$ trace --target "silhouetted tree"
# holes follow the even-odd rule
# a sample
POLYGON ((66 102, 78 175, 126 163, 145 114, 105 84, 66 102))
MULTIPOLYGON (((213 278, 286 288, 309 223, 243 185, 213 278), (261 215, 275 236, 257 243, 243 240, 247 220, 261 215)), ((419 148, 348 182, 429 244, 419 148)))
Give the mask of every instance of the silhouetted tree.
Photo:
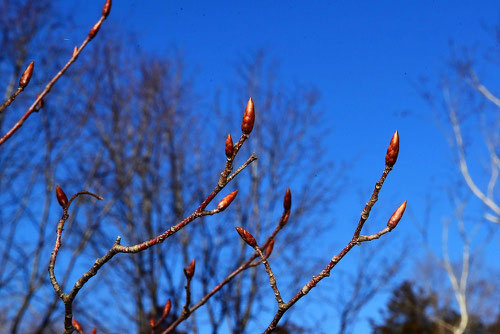
MULTIPOLYGON (((445 334, 452 333, 460 322, 460 314, 447 306, 443 308, 439 308, 438 297, 437 293, 426 293, 423 289, 416 287, 409 281, 405 281, 393 291, 392 295, 388 302, 386 309, 381 311, 383 319, 381 323, 376 323, 372 318, 371 322, 374 334, 394 334, 398 333, 419 334, 445 334)), ((465 333, 476 334, 476 333, 493 334, 498 333, 500 313, 494 323, 486 324, 480 316, 473 314, 470 315, 468 325, 465 333)))

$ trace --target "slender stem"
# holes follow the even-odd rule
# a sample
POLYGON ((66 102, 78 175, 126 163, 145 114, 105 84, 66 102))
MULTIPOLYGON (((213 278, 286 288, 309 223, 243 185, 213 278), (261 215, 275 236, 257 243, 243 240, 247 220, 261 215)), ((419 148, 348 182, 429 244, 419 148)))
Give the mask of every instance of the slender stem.
POLYGON ((357 240, 358 244, 359 243, 370 241, 377 239, 378 239, 383 235, 391 231, 392 230, 388 227, 387 227, 375 234, 369 235, 368 236, 360 235, 357 240))
MULTIPOLYGON (((26 112, 19 120, 0 140, 0 146, 14 134, 18 130, 19 130, 24 123, 30 116, 33 112, 37 111, 37 106, 40 101, 48 94, 54 85, 67 70, 76 60, 79 55, 83 50, 88 43, 93 39, 87 36, 77 51, 73 54, 69 60, 60 70, 49 82, 33 103, 26 112)), ((99 23, 103 22, 107 18, 102 15, 98 22, 99 23)))
POLYGON ((191 302, 191 288, 190 290, 191 283, 191 278, 188 278, 187 281, 185 288, 186 292, 186 299, 185 303, 183 307, 183 312, 186 316, 186 318, 188 317, 190 313, 190 309, 189 306, 191 302))
POLYGON ((267 259, 258 246, 254 247, 254 248, 261 258, 261 262, 265 265, 265 269, 269 277, 269 281, 272 289, 275 295, 276 300, 279 308, 282 308, 284 304, 281 294, 277 286, 277 284, 275 276, 273 272, 267 259))
MULTIPOLYGON (((366 204, 363 210, 359 221, 352 238, 346 246, 335 256, 331 260, 323 270, 319 274, 315 276, 308 282, 286 303, 280 307, 278 309, 273 319, 267 328, 263 333, 269 333, 273 331, 286 311, 294 305, 299 300, 303 297, 323 279, 330 276, 330 272, 345 255, 356 245, 360 242, 360 236, 361 231, 374 205, 378 199, 378 195, 383 185, 388 174, 392 169, 392 167, 386 166, 379 180, 376 184, 369 201, 366 204)), ((369 241, 367 240, 361 240, 362 241, 369 241)))
POLYGON ((48 268, 50 280, 52 284, 55 291, 60 298, 64 300, 65 294, 62 290, 55 276, 54 270, 57 256, 59 249, 61 246, 61 238, 64 225, 69 216, 67 212, 67 208, 65 208, 62 216, 58 224, 56 231, 57 237, 56 235, 56 240, 55 245, 51 253, 51 255, 48 268))
POLYGON ((2 113, 15 99, 24 89, 23 87, 18 87, 16 91, 0 106, 0 113, 2 113))
MULTIPOLYGON (((119 253, 137 253, 164 241, 167 238, 186 226, 195 219, 208 215, 212 215, 221 212, 221 209, 205 210, 208 205, 230 180, 226 180, 221 187, 218 182, 214 189, 193 213, 183 220, 165 231, 165 232, 154 238, 132 246, 122 246, 120 243, 122 239, 118 236, 114 244, 105 255, 95 261, 94 265, 77 280, 74 285, 69 294, 64 293, 58 283, 54 273, 54 269, 58 251, 61 245, 61 237, 64 225, 69 216, 67 212, 71 204, 78 196, 85 195, 90 195, 102 201, 102 197, 87 191, 83 191, 73 195, 64 208, 63 216, 58 224, 56 242, 54 247, 49 265, 50 278, 55 291, 65 304, 65 333, 72 333, 74 330, 72 323, 72 304, 76 296, 80 290, 92 277, 96 275, 101 267, 119 253)), ((187 291, 187 303, 181 316, 182 321, 188 318, 191 313, 189 306, 190 302, 190 286, 189 281, 186 287, 187 291)), ((233 178, 257 158, 253 154, 249 159, 233 173, 233 178)), ((222 174, 226 172, 228 168, 233 168, 227 165, 222 174)), ((249 259, 249 263, 256 257, 249 259)))
MULTIPOLYGON (((261 260, 254 262, 253 261, 260 255, 256 252, 236 269, 220 282, 209 292, 204 296, 194 305, 190 309, 190 314, 205 304, 210 298, 227 284, 235 277, 243 271, 249 268, 260 264, 261 260)), ((288 218, 290 211, 284 211, 281 217, 277 226, 273 232, 268 238, 261 248, 261 250, 266 248, 270 241, 275 238, 278 233, 285 225, 284 223, 288 218)), ((178 325, 189 317, 185 318, 184 319, 181 314, 162 334, 166 334, 172 332, 178 325)))
POLYGON ((252 153, 252 154, 243 165, 242 165, 232 174, 228 177, 226 182, 229 182, 236 176, 245 168, 251 163, 257 159, 256 155, 252 153))

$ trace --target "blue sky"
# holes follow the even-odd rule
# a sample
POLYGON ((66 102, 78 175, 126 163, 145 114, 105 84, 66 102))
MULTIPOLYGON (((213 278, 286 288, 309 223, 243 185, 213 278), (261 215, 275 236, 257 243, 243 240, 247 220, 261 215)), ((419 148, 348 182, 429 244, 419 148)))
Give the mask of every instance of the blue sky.
MULTIPOLYGON (((408 199, 411 211, 418 220, 424 207, 422 199, 432 189, 438 188, 449 173, 451 156, 444 137, 432 121, 433 114, 418 95, 412 83, 424 76, 437 83, 446 66, 446 60, 450 53, 449 40, 466 45, 482 45, 490 42, 491 36, 485 28, 500 23, 500 3, 495 1, 211 1, 202 2, 115 0, 111 14, 103 29, 118 30, 135 34, 141 49, 160 53, 170 48, 180 49, 187 62, 196 70, 196 84, 209 98, 216 88, 230 81, 233 75, 232 66, 241 56, 263 47, 281 63, 282 74, 286 80, 315 85, 321 93, 321 106, 326 112, 326 120, 332 131, 324 138, 328 153, 342 161, 355 158, 356 162, 350 172, 354 186, 337 204, 336 221, 356 221, 361 209, 358 191, 368 194, 381 171, 386 147, 394 131, 398 128, 401 138, 400 159, 384 190, 377 216, 384 220, 403 200, 408 199)), ((100 13, 102 1, 65 1, 62 10, 73 10, 76 26, 86 32, 100 13)), ((349 238, 351 227, 338 226, 340 237, 349 238)), ((81 41, 79 37, 65 41, 69 47, 81 41)), ((403 234, 412 234, 412 228, 407 226, 401 229, 403 234)), ((365 321, 356 328, 363 332, 367 325, 365 321)), ((375 305, 367 309, 373 314, 379 307, 375 305)), ((328 282, 322 288, 328 289, 328 282)))
MULTIPOLYGON (((376 153, 368 149, 375 144, 385 146, 395 129, 399 129, 403 143, 402 152, 420 150, 422 156, 432 156, 437 150, 427 151, 438 143, 444 150, 445 144, 437 130, 428 120, 432 116, 427 106, 420 98, 411 83, 424 76, 436 81, 445 68, 450 39, 466 45, 486 43, 492 37, 483 27, 495 25, 500 19, 500 5, 495 1, 403 1, 399 2, 293 1, 232 1, 197 2, 120 0, 114 3, 113 10, 105 29, 122 29, 136 35, 140 47, 151 52, 160 52, 173 48, 180 50, 188 63, 196 69, 196 83, 209 97, 212 90, 230 81, 234 73, 231 66, 243 55, 263 47, 281 62, 282 75, 291 81, 315 85, 321 91, 322 103, 332 127, 331 138, 324 139, 335 143, 348 142, 368 161, 374 161, 376 153), (410 112, 418 117, 405 118, 397 117, 403 112, 410 112)), ((77 24, 85 31, 93 23, 101 5, 99 1, 90 3, 79 1, 65 4, 74 11, 77 24)), ((430 166, 419 158, 411 162, 409 167, 421 171, 430 166)), ((342 158, 348 157, 350 153, 337 150, 339 145, 331 145, 332 153, 342 158)), ((409 157, 402 154, 401 166, 409 157)), ((80 39, 66 41, 70 46, 80 39)))

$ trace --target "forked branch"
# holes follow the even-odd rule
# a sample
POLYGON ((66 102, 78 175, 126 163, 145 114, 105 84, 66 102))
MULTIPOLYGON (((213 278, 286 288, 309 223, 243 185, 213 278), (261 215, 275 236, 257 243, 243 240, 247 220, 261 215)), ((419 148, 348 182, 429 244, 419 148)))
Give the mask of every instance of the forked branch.
POLYGON ((377 202, 379 193, 389 173, 393 168, 398 156, 399 150, 399 135, 397 131, 392 138, 387 151, 385 162, 385 167, 381 177, 376 184, 371 196, 361 214, 360 219, 354 232, 353 236, 347 245, 335 256, 331 260, 321 272, 315 276, 298 291, 289 301, 285 303, 282 298, 276 282, 276 278, 266 257, 259 248, 256 240, 249 232, 237 226, 237 230, 241 238, 250 246, 255 249, 257 254, 261 257, 261 261, 264 265, 269 278, 270 285, 274 293, 278 305, 278 309, 273 319, 267 328, 263 333, 270 333, 276 328, 280 320, 287 310, 303 297, 323 279, 329 276, 331 271, 337 264, 355 245, 376 239, 385 234, 393 230, 399 222, 406 208, 406 201, 399 206, 390 218, 387 224, 387 227, 375 234, 366 236, 360 234, 364 225, 367 220, 374 205, 377 202))
MULTIPOLYGON (((238 191, 234 191, 223 198, 213 210, 205 210, 211 202, 227 184, 257 158, 253 153, 235 172, 231 174, 233 167, 233 162, 242 145, 249 137, 255 117, 253 102, 251 98, 247 104, 246 110, 243 118, 242 127, 243 133, 238 141, 234 146, 231 155, 227 155, 225 167, 217 184, 213 190, 194 212, 193 212, 186 218, 154 238, 135 245, 127 246, 121 245, 121 236, 117 237, 113 245, 105 255, 95 261, 94 265, 78 279, 69 293, 64 293, 61 288, 55 276, 54 270, 57 256, 61 243, 61 238, 64 225, 69 216, 68 211, 70 206, 74 199, 80 195, 86 194, 101 199, 103 198, 88 192, 81 192, 76 194, 68 201, 67 197, 60 187, 56 187, 56 196, 63 209, 63 213, 56 230, 57 234, 56 241, 51 257, 49 268, 49 273, 51 282, 55 291, 63 301, 65 306, 65 333, 72 333, 75 329, 72 321, 73 317, 72 306, 74 299, 82 287, 87 283, 89 279, 96 275, 101 267, 114 257, 117 253, 137 253, 145 250, 164 241, 196 219, 204 216, 217 214, 225 210, 236 197, 238 191), (247 123, 251 123, 251 128, 247 123)), ((187 318, 191 312, 189 307, 190 301, 190 283, 194 269, 194 261, 191 266, 186 269, 186 276, 188 280, 186 287, 186 304, 183 309, 182 317, 187 318)), ((150 323, 153 331, 158 322, 154 321, 150 323)), ((228 150, 226 141, 226 154, 228 150)))

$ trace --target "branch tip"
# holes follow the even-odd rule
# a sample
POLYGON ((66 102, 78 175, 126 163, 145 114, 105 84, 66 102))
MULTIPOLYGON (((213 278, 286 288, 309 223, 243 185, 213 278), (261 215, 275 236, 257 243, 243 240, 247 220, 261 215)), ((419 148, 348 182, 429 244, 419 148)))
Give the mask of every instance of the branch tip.
POLYGON ((193 259, 188 267, 184 268, 184 272, 187 279, 187 280, 191 280, 194 275, 195 271, 195 259, 193 259))
POLYGON ((403 215, 406 208, 407 202, 408 201, 404 201, 396 210, 390 218, 387 224, 390 230, 394 229, 397 225, 401 219, 403 215))
POLYGON ((68 203, 68 199, 66 195, 62 189, 57 185, 56 186, 56 197, 60 206, 64 208, 66 207, 68 203))
POLYGON ((74 318, 73 317, 72 322, 73 326, 78 333, 82 333, 83 331, 83 329, 80 323, 74 318))
POLYGON ((231 203, 235 198, 238 192, 238 190, 235 190, 226 196, 218 203, 217 208, 220 211, 224 211, 231 203))
POLYGON ((247 103, 247 105, 244 114, 241 128, 242 132, 247 135, 251 133, 252 130, 254 125, 255 117, 254 104, 252 98, 250 97, 247 103))
POLYGON ((102 16, 106 18, 107 18, 110 13, 112 2, 111 0, 107 0, 104 5, 102 11, 102 16))
POLYGON ((256 247, 257 245, 257 243, 255 239, 252 235, 251 233, 240 227, 235 227, 237 231, 240 236, 248 245, 252 247, 256 247))
POLYGON ((169 299, 166 303, 163 309, 162 316, 163 319, 165 319, 168 315, 170 313, 171 307, 171 300, 169 299))
POLYGON ((287 188, 286 191, 284 198, 283 206, 285 211, 290 211, 292 202, 291 192, 289 188, 287 188))
POLYGON ((225 153, 227 158, 231 158, 233 154, 234 150, 234 146, 232 138, 230 134, 229 133, 226 139, 225 146, 225 153))
POLYGON ((32 76, 34 68, 34 61, 31 61, 30 63, 25 70, 22 75, 19 82, 19 87, 23 89, 27 86, 32 76))
POLYGON ((399 136, 398 131, 396 131, 391 139, 389 146, 387 150, 385 161, 387 167, 393 167, 397 160, 399 151, 399 136))

